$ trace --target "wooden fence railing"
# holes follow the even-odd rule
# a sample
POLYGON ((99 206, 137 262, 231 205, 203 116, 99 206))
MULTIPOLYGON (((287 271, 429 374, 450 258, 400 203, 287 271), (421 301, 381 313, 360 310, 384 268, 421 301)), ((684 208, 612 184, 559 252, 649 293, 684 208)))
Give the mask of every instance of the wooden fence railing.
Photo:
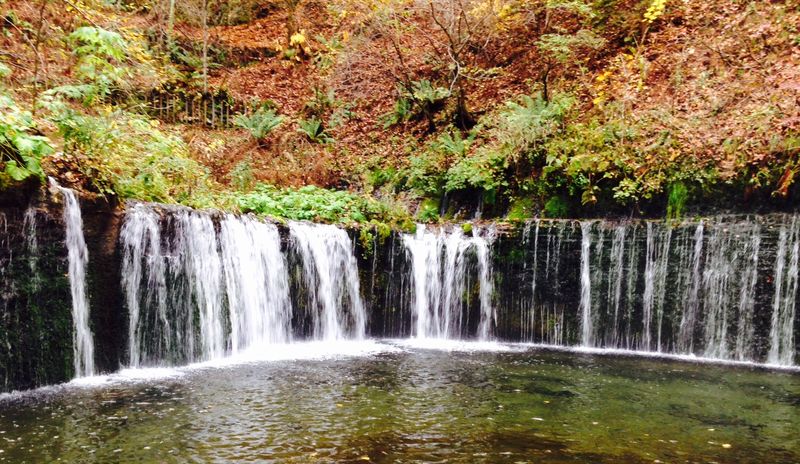
POLYGON ((224 93, 211 93, 189 94, 157 90, 148 94, 145 99, 147 107, 147 111, 150 116, 169 123, 179 123, 201 125, 211 128, 225 128, 232 127, 234 117, 238 114, 249 113, 248 105, 234 100, 228 95, 224 93))

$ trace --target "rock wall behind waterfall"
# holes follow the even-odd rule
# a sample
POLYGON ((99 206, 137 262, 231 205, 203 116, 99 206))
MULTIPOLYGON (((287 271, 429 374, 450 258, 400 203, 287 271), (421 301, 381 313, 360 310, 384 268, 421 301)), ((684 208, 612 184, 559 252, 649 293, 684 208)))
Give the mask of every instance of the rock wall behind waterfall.
POLYGON ((65 234, 59 211, 54 212, 37 206, 18 208, 15 203, 5 202, 0 208, 0 383, 1 390, 25 389, 63 381, 72 377, 72 329, 70 287, 66 275, 68 268, 66 250, 63 244, 65 234))
MULTIPOLYGON (((798 365, 800 319, 797 315, 800 259, 800 218, 790 215, 728 216, 668 225, 660 221, 575 221, 537 220, 496 231, 487 225, 466 233, 460 226, 420 228, 415 235, 354 230, 300 223, 278 224, 253 218, 131 202, 127 211, 119 211, 112 204, 84 199, 80 202, 89 259, 86 277, 96 373, 111 372, 125 366, 176 365, 218 357, 254 348, 267 349, 270 343, 339 339, 428 337, 478 340, 487 339, 697 355, 710 358, 787 365, 798 365)), ((52 193, 0 202, 0 377, 3 391, 67 381, 73 377, 71 299, 61 200, 52 193)))

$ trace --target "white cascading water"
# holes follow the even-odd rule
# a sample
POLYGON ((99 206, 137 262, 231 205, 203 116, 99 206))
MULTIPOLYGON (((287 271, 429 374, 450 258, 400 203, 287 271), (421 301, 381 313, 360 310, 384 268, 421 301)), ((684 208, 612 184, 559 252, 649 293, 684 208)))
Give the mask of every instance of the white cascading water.
MULTIPOLYGON (((641 252, 637 248, 636 232, 641 223, 580 222, 580 266, 573 271, 580 288, 577 339, 582 346, 633 349, 645 351, 700 355, 708 358, 741 361, 763 361, 779 365, 793 365, 796 357, 795 336, 796 305, 800 283, 800 215, 777 217, 777 226, 762 226, 776 220, 772 218, 719 217, 712 220, 677 225, 652 222, 644 223, 645 235, 641 252), (774 259, 774 279, 767 280, 773 290, 769 338, 766 342, 768 353, 759 352, 760 336, 757 332, 761 261, 774 259), (764 237, 776 239, 774 252, 762 245, 764 237), (608 240, 608 230, 612 230, 610 247, 604 245, 608 240)), ((543 326, 539 336, 547 343, 552 343, 543 326)), ((530 310, 527 305, 522 310, 524 321, 532 317, 523 313, 530 310)), ((561 235, 560 229, 557 235, 550 232, 548 242, 561 235)), ((547 261, 552 260, 549 247, 547 261)))
POLYGON ((38 291, 41 283, 38 269, 39 247, 36 226, 37 216, 37 212, 35 208, 29 207, 25 213, 23 221, 23 227, 25 235, 25 247, 31 279, 31 288, 33 292, 38 291))
POLYGON ((211 215, 181 208, 164 211, 155 206, 139 203, 128 210, 120 235, 120 242, 123 250, 122 285, 129 314, 129 364, 133 366, 171 364, 218 358, 226 354, 269 344, 287 342, 290 338, 291 305, 289 301, 288 276, 277 227, 248 217, 225 216, 220 222, 220 230, 218 235, 211 215))
POLYGON ((70 189, 62 187, 51 177, 50 183, 61 192, 64 202, 64 210, 63 217, 66 228, 66 244, 68 252, 69 270, 68 275, 70 283, 72 302, 73 334, 73 361, 76 378, 94 375, 94 349, 93 338, 89 323, 89 305, 86 284, 86 267, 89 259, 88 252, 83 233, 83 224, 80 206, 76 194, 70 189))
MULTIPOLYGON (((183 303, 196 305, 199 315, 199 328, 201 359, 214 359, 225 355, 225 338, 223 330, 224 322, 222 309, 223 297, 222 263, 217 248, 216 234, 213 221, 209 215, 185 210, 176 213, 175 238, 176 248, 182 252, 176 256, 182 273, 186 278, 183 303)), ((193 311, 186 311, 187 317, 193 317, 193 311)), ((187 320, 187 325, 192 322, 187 320)))
POLYGON ((722 359, 751 360, 748 351, 752 345, 751 341, 752 317, 754 309, 753 293, 756 282, 761 230, 757 223, 728 224, 723 223, 709 229, 706 245, 706 263, 703 275, 703 306, 705 315, 704 332, 705 345, 704 356, 722 359), (736 326, 738 333, 734 341, 731 328, 736 326))
POLYGON ((607 307, 612 314, 612 329, 604 344, 608 346, 617 346, 620 339, 619 329, 620 325, 621 309, 623 294, 623 284, 625 257, 625 250, 626 226, 622 224, 615 228, 613 233, 610 260, 608 271, 607 307))
POLYGON ((705 225, 704 221, 700 221, 696 227, 693 237, 693 242, 691 258, 691 283, 686 287, 683 300, 685 304, 681 313, 681 320, 677 342, 677 351, 684 353, 694 353, 694 334, 698 316, 700 304, 699 295, 702 283, 701 272, 701 265, 703 254, 703 249, 705 225))
POLYGON ((644 326, 640 349, 661 351, 662 347, 661 340, 664 299, 666 288, 666 280, 669 261, 669 253, 672 234, 672 228, 668 225, 663 228, 658 228, 651 221, 646 224, 647 230, 646 242, 645 283, 643 299, 643 312, 644 326), (652 341, 653 325, 655 323, 655 345, 652 341))
POLYGON ((588 347, 594 346, 594 333, 592 309, 591 270, 591 233, 593 222, 581 222, 581 252, 580 275, 580 295, 581 345, 588 347))
POLYGON ((773 364, 791 365, 794 361, 795 351, 794 329, 796 313, 796 305, 798 286, 798 268, 800 264, 800 221, 797 216, 793 216, 789 221, 782 224, 780 230, 774 277, 775 287, 772 307, 771 326, 769 338, 769 349, 767 361, 773 364))
POLYGON ((167 285, 166 260, 162 251, 160 218, 156 211, 144 204, 136 204, 127 211, 125 221, 120 233, 120 242, 123 248, 122 273, 122 286, 129 314, 129 365, 137 368, 144 360, 157 359, 164 353, 169 353, 172 349, 172 336, 171 325, 167 311, 167 285), (147 332, 157 334, 150 345, 145 338, 147 332), (143 316, 148 320, 144 325, 141 320, 143 307, 152 309, 143 316))
POLYGON ((428 231, 424 225, 419 224, 414 235, 407 234, 403 236, 403 244, 411 260, 414 291, 412 306, 413 326, 412 334, 417 338, 459 338, 464 333, 463 320, 465 306, 464 295, 467 283, 469 259, 471 253, 476 262, 479 293, 480 316, 476 336, 480 340, 490 340, 496 320, 496 310, 492 301, 493 293, 490 245, 494 234, 493 230, 489 230, 484 237, 476 227, 471 237, 466 237, 458 227, 447 234, 443 229, 436 232, 428 231))
POLYGON ((291 306, 289 296, 288 274, 285 260, 280 248, 280 237, 276 226, 258 221, 249 217, 237 217, 228 215, 221 222, 220 240, 231 329, 230 339, 232 352, 273 343, 287 343, 290 337, 291 306))
POLYGON ((313 335, 315 339, 322 340, 363 339, 366 331, 366 311, 361 296, 357 265, 353 251, 352 241, 343 229, 330 225, 290 222, 289 227, 294 247, 302 262, 303 277, 309 297, 308 303, 313 312, 313 335))

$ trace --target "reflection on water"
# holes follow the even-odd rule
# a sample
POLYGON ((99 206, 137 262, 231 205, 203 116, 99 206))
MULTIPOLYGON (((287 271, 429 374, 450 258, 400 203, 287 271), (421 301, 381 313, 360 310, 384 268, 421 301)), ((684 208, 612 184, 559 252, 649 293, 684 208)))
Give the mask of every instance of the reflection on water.
POLYGON ((490 351, 434 350, 404 345, 402 351, 396 348, 357 357, 309 358, 196 368, 147 380, 123 379, 97 386, 66 386, 4 399, 0 404, 0 460, 7 462, 255 462, 553 462, 650 462, 788 463, 800 461, 800 374, 743 367, 729 367, 639 358, 626 358, 516 348, 490 351))

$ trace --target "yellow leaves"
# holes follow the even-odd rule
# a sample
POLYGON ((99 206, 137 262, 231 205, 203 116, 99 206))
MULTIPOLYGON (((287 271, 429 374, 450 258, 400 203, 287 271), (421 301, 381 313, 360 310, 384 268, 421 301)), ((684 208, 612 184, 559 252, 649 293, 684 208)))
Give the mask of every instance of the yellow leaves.
POLYGON ((652 0, 652 2, 645 13, 644 17, 644 21, 651 24, 664 14, 664 11, 666 6, 667 0, 652 0))
POLYGON ((598 83, 601 83, 605 81, 613 74, 612 70, 606 70, 606 71, 597 76, 595 79, 598 83))
POLYGON ((501 32, 510 29, 520 18, 519 8, 517 8, 516 2, 508 0, 482 0, 475 3, 473 7, 469 10, 469 15, 475 20, 490 24, 494 23, 494 27, 501 32))
POLYGON ((299 46, 304 45, 306 41, 305 33, 304 29, 293 34, 290 38, 290 46, 299 46))
POLYGON ((610 79, 613 75, 613 69, 609 69, 599 74, 595 79, 596 83, 595 87, 596 91, 596 97, 592 101, 595 106, 599 106, 603 104, 606 100, 606 90, 610 79))

